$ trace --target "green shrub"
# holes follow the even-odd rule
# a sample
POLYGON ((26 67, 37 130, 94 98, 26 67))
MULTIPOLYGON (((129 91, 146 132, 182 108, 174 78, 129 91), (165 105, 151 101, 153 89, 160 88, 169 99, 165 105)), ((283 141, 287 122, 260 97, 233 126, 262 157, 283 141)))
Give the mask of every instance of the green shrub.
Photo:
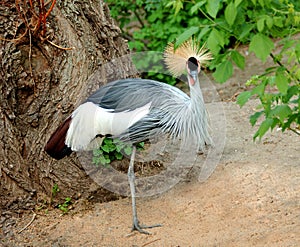
POLYGON ((249 91, 243 92, 237 97, 237 103, 242 106, 253 96, 259 98, 261 104, 257 106, 257 111, 250 118, 250 122, 252 126, 256 124, 258 119, 262 116, 264 116, 263 120, 254 136, 254 139, 260 138, 269 130, 278 127, 283 131, 290 130, 299 135, 300 135, 299 126, 300 128, 300 66, 300 42, 297 40, 283 39, 281 43, 283 46, 280 53, 276 56, 272 56, 275 66, 267 69, 265 73, 261 75, 255 75, 245 84, 253 87, 253 89, 249 91), (283 66, 282 62, 282 58, 286 57, 287 60, 283 66))

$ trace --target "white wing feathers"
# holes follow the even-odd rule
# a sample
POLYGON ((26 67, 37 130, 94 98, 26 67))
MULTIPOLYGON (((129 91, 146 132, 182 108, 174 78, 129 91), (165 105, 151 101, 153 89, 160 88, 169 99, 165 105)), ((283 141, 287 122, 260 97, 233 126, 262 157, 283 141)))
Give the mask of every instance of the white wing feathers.
POLYGON ((72 116, 72 120, 69 129, 67 133, 65 144, 69 147, 74 151, 86 150, 90 150, 98 147, 101 145, 103 138, 95 138, 98 134, 103 136, 108 135, 117 136, 124 132, 131 126, 144 117, 148 114, 150 110, 151 102, 141 107, 131 111, 120 112, 116 112, 112 109, 105 109, 98 106, 91 102, 88 102, 81 105, 73 112, 72 116))

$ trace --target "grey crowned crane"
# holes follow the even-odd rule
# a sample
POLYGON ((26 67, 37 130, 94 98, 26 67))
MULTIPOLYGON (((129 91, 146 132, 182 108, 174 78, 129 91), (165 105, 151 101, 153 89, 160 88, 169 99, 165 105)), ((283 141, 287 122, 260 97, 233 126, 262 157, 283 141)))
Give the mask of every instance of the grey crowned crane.
POLYGON ((190 97, 176 87, 153 80, 139 79, 125 79, 112 82, 101 87, 76 109, 58 128, 51 136, 45 147, 45 151, 52 157, 56 159, 61 159, 74 151, 89 150, 99 147, 105 136, 109 136, 132 143, 133 149, 128 170, 128 177, 132 199, 133 221, 133 230, 148 234, 144 229, 161 225, 147 226, 140 225, 137 215, 136 206, 134 163, 136 149, 135 144, 148 139, 157 137, 163 134, 167 134, 171 137, 181 139, 179 141, 197 143, 197 150, 203 150, 206 144, 211 144, 211 139, 208 130, 208 123, 206 111, 198 77, 200 66, 204 65, 212 58, 205 48, 200 48, 192 41, 188 41, 175 50, 172 43, 165 49, 165 63, 174 76, 178 76, 186 71, 190 90, 190 97))

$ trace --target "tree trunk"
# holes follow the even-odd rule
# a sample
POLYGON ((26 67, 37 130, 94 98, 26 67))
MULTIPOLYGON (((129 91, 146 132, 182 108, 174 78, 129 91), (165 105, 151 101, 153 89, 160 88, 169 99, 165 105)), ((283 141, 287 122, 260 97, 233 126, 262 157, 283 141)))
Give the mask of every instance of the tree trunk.
MULTIPOLYGON (((37 6, 30 6, 29 1, 2 1, 0 13, 0 50, 1 54, 0 73, 1 101, 0 118, 0 198, 3 206, 8 205, 8 199, 19 197, 43 198, 51 196, 53 184, 57 184, 60 190, 59 197, 72 196, 79 194, 85 195, 94 184, 84 171, 74 154, 60 161, 52 160, 43 150, 45 144, 52 133, 58 126, 90 92, 108 81, 127 77, 135 74, 134 66, 128 61, 115 64, 117 70, 113 72, 102 67, 92 79, 87 79, 100 67, 114 58, 119 57, 128 53, 128 47, 126 41, 121 37, 119 28, 115 25, 109 14, 108 6, 101 0, 91 0, 69 1, 57 1, 50 15, 43 19, 50 6, 45 6, 45 10, 37 6)), ((44 1, 31 1, 37 4, 44 1)))

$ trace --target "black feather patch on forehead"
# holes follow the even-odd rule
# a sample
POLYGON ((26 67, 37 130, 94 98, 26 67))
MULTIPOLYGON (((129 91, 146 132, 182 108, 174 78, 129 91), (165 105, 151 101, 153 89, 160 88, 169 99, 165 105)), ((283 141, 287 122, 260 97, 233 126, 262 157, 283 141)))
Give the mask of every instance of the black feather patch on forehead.
POLYGON ((190 57, 188 60, 188 68, 192 71, 197 71, 198 69, 198 62, 196 58, 194 57, 190 57))

